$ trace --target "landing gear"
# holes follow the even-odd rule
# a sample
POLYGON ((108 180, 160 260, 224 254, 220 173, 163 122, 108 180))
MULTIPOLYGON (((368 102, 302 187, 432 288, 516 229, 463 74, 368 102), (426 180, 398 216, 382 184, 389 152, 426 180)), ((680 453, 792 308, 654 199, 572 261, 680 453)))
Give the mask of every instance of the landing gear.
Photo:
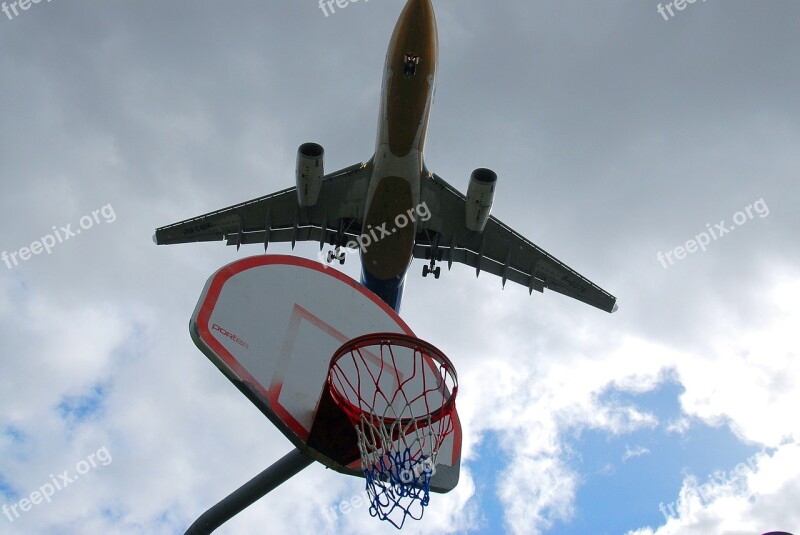
POLYGON ((416 73, 417 67, 419 65, 420 57, 414 54, 410 53, 405 55, 404 66, 404 73, 407 78, 413 77, 416 73))
MULTIPOLYGON (((429 273, 434 275, 435 279, 439 279, 441 271, 441 266, 431 267, 427 266, 429 265, 424 265, 422 273, 423 277, 427 277, 429 273)), ((435 260, 431 263, 435 265, 435 260)))
POLYGON ((332 263, 335 259, 339 261, 340 265, 344 265, 346 258, 346 251, 341 247, 337 246, 334 250, 330 250, 328 251, 326 259, 328 263, 332 263))
POLYGON ((344 265, 348 251, 345 245, 345 242, 348 237, 347 233, 352 225, 352 221, 345 219, 339 219, 337 231, 330 237, 328 243, 335 248, 333 250, 329 250, 326 257, 327 263, 331 263, 335 260, 338 260, 340 265, 344 265))
POLYGON ((442 253, 439 249, 439 234, 434 232, 430 248, 426 253, 426 259, 430 260, 429 265, 424 265, 422 274, 424 278, 429 274, 434 274, 435 279, 439 279, 441 272, 441 267, 435 264, 442 259, 442 253))

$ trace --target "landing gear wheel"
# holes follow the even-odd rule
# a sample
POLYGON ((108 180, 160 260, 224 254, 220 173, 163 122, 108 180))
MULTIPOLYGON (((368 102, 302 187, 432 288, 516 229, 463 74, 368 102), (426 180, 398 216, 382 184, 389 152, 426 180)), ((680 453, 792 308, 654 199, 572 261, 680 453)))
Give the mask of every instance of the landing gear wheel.
POLYGON ((429 273, 429 269, 427 265, 424 265, 423 267, 422 276, 426 278, 429 273))

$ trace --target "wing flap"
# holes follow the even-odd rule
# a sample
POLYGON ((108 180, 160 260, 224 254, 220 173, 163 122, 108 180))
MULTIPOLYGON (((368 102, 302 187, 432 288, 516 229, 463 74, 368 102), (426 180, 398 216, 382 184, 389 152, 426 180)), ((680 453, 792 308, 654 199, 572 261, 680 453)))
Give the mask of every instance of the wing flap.
POLYGON ((299 208, 295 187, 290 188, 190 219, 156 229, 153 240, 160 245, 224 240, 227 245, 239 245, 251 243, 313 241, 328 241, 331 232, 338 230, 338 222, 346 220, 349 226, 360 228, 369 174, 369 164, 356 164, 326 176, 323 181, 319 200, 315 206, 308 208, 299 208))
POLYGON ((461 263, 476 269, 476 274, 485 271, 501 278, 504 286, 508 280, 528 288, 530 293, 534 290, 541 292, 546 288, 609 312, 616 310, 616 298, 492 216, 482 233, 470 231, 465 224, 466 197, 436 175, 430 174, 423 181, 423 198, 432 214, 418 234, 414 254, 417 258, 430 259, 435 244, 438 248, 437 260, 443 259, 450 263, 461 263))

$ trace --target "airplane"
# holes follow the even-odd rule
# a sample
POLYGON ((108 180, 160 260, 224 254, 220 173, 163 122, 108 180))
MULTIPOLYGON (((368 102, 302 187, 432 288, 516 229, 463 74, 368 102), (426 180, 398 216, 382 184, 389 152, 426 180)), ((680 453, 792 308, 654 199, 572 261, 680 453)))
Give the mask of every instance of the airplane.
POLYGON ((155 230, 154 241, 158 245, 225 240, 228 245, 263 244, 265 253, 271 242, 291 242, 293 250, 297 241, 318 241, 321 254, 326 243, 331 246, 325 261, 344 263, 346 254, 358 250, 361 261, 361 283, 381 298, 388 306, 399 312, 407 272, 413 258, 426 260, 421 274, 440 278, 440 262, 459 263, 501 277, 503 288, 508 280, 541 293, 547 288, 611 313, 617 310, 616 298, 490 215, 498 174, 483 167, 472 172, 465 196, 426 167, 423 152, 434 93, 438 56, 437 26, 431 0, 408 0, 393 30, 384 67, 375 153, 370 160, 324 175, 324 148, 316 143, 303 143, 298 149, 296 163, 296 186, 155 230))

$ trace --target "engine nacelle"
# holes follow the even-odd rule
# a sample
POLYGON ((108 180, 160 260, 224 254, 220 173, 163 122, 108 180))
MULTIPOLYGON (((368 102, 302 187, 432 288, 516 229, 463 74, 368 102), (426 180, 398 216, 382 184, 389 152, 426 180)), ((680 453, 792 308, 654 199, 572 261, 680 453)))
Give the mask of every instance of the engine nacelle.
POLYGON ((482 168, 474 170, 471 176, 467 192, 466 207, 466 227, 470 230, 477 232, 483 232, 491 211, 497 178, 497 174, 490 169, 482 168))
POLYGON ((298 148, 296 170, 296 184, 298 203, 300 207, 310 207, 315 205, 318 201, 324 174, 324 150, 321 145, 314 143, 304 143, 298 148))

